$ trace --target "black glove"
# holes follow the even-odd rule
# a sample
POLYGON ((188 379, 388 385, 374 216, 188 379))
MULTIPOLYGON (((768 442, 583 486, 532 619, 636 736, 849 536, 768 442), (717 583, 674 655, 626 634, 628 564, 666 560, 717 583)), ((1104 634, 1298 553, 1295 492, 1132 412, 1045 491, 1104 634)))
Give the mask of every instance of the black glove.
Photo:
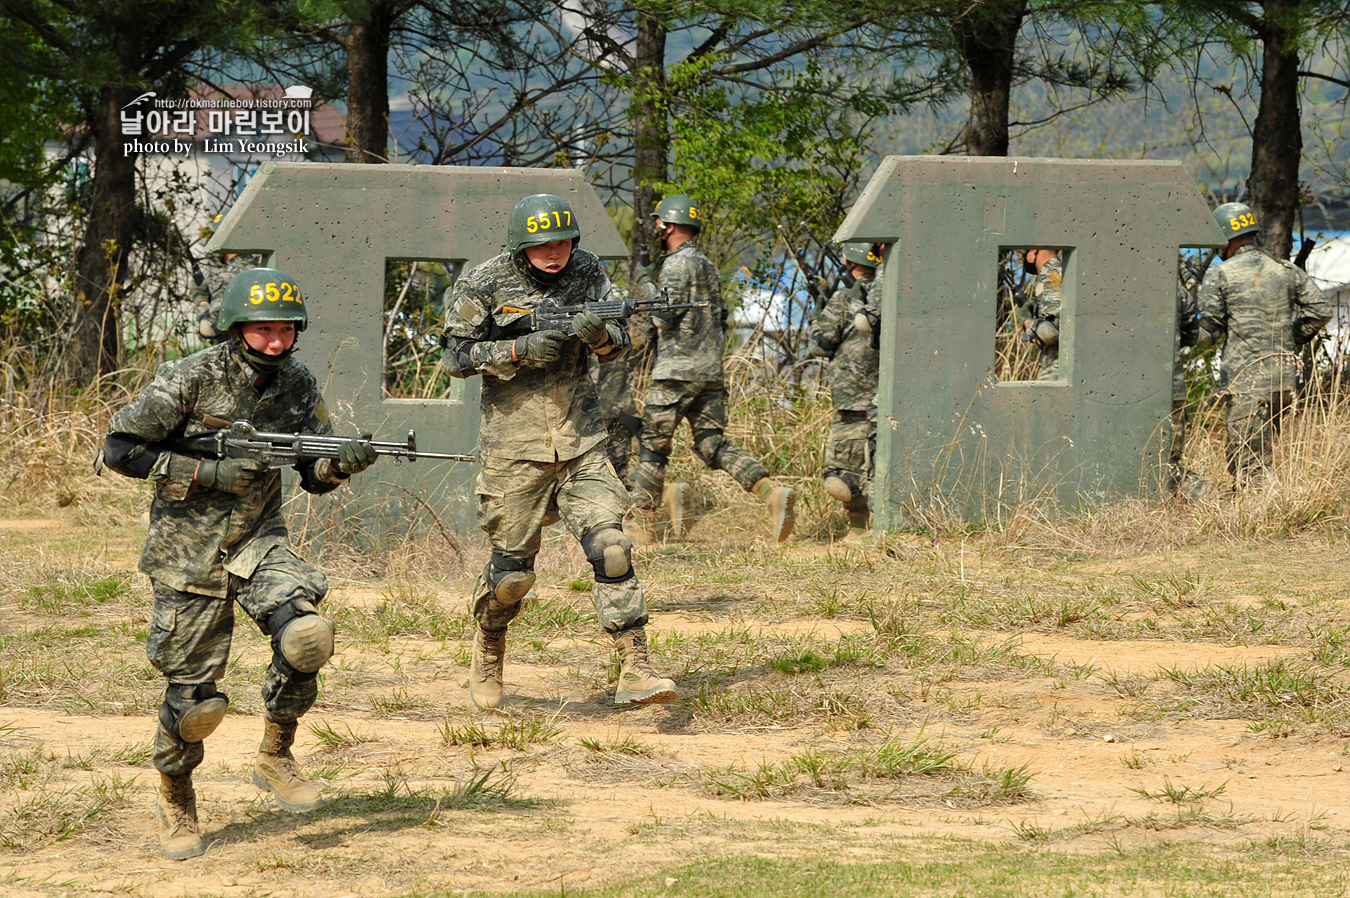
POLYGON ((609 341, 609 335, 604 321, 595 313, 587 311, 582 311, 573 316, 572 327, 577 336, 587 343, 593 349, 598 349, 609 341))
POLYGON ((229 458, 221 460, 203 459, 199 463, 195 480, 204 487, 235 494, 242 494, 268 466, 259 461, 246 458, 229 458))
POLYGON ((350 475, 359 473, 372 465, 379 458, 367 436, 363 439, 349 439, 338 446, 338 454, 337 467, 343 474, 350 475))
POLYGON ((514 352, 517 359, 544 362, 552 362, 557 360, 568 337, 562 330, 545 330, 521 336, 514 341, 514 352))

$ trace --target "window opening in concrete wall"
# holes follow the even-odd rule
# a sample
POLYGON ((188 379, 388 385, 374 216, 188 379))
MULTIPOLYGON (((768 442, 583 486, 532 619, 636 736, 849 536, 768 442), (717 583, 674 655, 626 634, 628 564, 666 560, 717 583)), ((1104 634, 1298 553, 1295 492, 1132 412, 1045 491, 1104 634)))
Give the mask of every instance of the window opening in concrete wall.
POLYGON ((452 261, 387 259, 384 284, 383 345, 383 398, 458 400, 463 386, 462 380, 449 378, 440 366, 441 352, 439 341, 444 322, 444 303, 449 289, 460 272, 460 263, 452 261))
POLYGON ((1065 379, 1059 365, 1061 351, 1060 334, 1066 331, 1071 305, 1066 298, 1063 273, 1069 264, 1069 250, 1065 248, 1019 248, 1000 248, 997 306, 998 320, 995 345, 995 379, 1001 382, 1060 381, 1065 379))
POLYGON ((995 339, 994 376, 999 382, 1036 380, 1039 371, 1037 344, 1024 339, 1024 323, 1031 314, 1028 291, 1032 277, 1023 271, 1023 256, 1020 250, 1004 248, 999 250, 997 263, 998 267, 996 308, 997 320, 995 339))

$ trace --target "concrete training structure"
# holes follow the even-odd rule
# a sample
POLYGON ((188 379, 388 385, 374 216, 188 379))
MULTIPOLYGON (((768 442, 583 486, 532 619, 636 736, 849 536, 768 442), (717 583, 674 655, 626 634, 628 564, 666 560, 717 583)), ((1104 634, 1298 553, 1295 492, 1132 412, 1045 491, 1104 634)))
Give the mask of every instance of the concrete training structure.
POLYGON ((1170 413, 1178 247, 1222 246, 1224 240, 1199 190, 1179 162, 887 156, 834 236, 837 241, 881 241, 889 244, 884 270, 874 522, 882 530, 913 523, 934 512, 959 520, 985 521, 1016 502, 1049 497, 1064 507, 1159 491, 1161 422, 1170 413), (993 379, 998 251, 1029 247, 1057 248, 1064 260, 1059 381, 997 382, 993 379))

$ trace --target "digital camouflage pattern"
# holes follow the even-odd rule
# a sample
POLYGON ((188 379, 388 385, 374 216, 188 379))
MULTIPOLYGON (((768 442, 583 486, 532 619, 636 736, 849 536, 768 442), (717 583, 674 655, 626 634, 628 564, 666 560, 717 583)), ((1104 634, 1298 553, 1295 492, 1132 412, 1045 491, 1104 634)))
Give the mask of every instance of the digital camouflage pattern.
POLYGON ((635 504, 650 511, 659 507, 665 480, 665 463, 656 461, 654 457, 668 458, 673 444, 674 433, 681 420, 688 420, 692 431, 694 454, 712 470, 726 470, 744 490, 750 491, 760 479, 770 476, 767 468, 744 449, 726 439, 724 433, 727 421, 727 393, 722 383, 703 383, 680 380, 653 380, 645 398, 641 440, 642 456, 631 474, 630 483, 635 504))
POLYGON ((859 332, 854 325, 855 315, 860 311, 865 296, 870 296, 875 277, 869 275, 856 280, 854 289, 841 287, 835 290, 812 325, 812 338, 835 348, 828 367, 832 403, 835 410, 865 411, 875 405, 879 370, 879 350, 872 348, 872 335, 859 332))
MULTIPOLYGON (((453 376, 467 377, 477 373, 483 377, 479 450, 480 471, 476 484, 478 522, 498 556, 531 561, 538 552, 544 519, 553 508, 577 540, 596 526, 620 524, 631 503, 606 454, 607 433, 590 368, 591 348, 579 338, 569 338, 556 362, 510 361, 521 315, 501 312, 504 307, 532 310, 547 298, 565 306, 600 300, 611 288, 597 256, 576 249, 567 268, 555 285, 539 285, 522 270, 516 256, 504 253, 466 273, 456 284, 447 317, 444 365, 453 376)), ((635 576, 620 583, 594 583, 592 596, 602 627, 611 632, 645 623, 647 612, 640 583, 635 576)), ((521 606, 497 604, 485 576, 480 578, 470 599, 470 610, 483 630, 506 628, 521 606)), ((622 358, 631 344, 623 321, 606 322, 613 351, 597 357, 605 367, 622 358)))
MULTIPOLYGON (((651 318, 656 328, 655 358, 651 376, 653 380, 672 380, 719 384, 724 381, 723 352, 725 343, 723 298, 719 271, 709 258, 698 249, 694 241, 688 241, 663 258, 658 276, 660 288, 666 290, 672 303, 707 302, 710 307, 679 310, 662 314, 652 313, 651 318)), ((644 296, 652 296, 657 293, 649 281, 638 285, 644 296)))
MULTIPOLYGON (((553 503, 569 531, 577 539, 598 526, 620 524, 630 505, 628 494, 609 461, 604 447, 598 444, 580 456, 566 461, 540 462, 483 455, 476 486, 478 523, 497 552, 510 558, 533 558, 539 552, 543 518, 553 503)), ((642 588, 636 576, 619 583, 595 582, 590 593, 602 627, 609 632, 644 625, 648 617, 642 588)), ((493 631, 507 626, 520 610, 520 605, 502 606, 493 601, 486 580, 480 576, 470 601, 471 613, 482 628, 493 631)))
MULTIPOLYGON (((260 431, 329 434, 332 430, 318 385, 310 369, 294 357, 287 359, 260 390, 253 385, 258 373, 243 362, 232 343, 223 343, 159 367, 152 382, 136 399, 113 415, 108 430, 144 445, 146 452, 160 451, 147 477, 156 487, 150 511, 149 531, 138 569, 172 589, 219 598, 228 596, 228 575, 247 578, 273 547, 287 545, 288 535, 281 509, 281 472, 265 470, 241 495, 205 488, 193 483, 199 459, 161 448, 172 439, 215 432, 203 422, 206 416, 251 421, 260 431)), ((341 483, 326 459, 302 461, 298 466, 302 488, 315 493, 327 492, 341 483)))
POLYGON ((620 480, 626 480, 632 451, 632 440, 639 435, 641 428, 641 419, 638 413, 631 389, 627 364, 601 364, 595 363, 593 369, 602 415, 608 432, 607 445, 608 456, 620 480))
POLYGON ((1163 421, 1164 487, 1170 493, 1181 491, 1189 498, 1198 498, 1209 489, 1208 483, 1198 475, 1185 469, 1183 465, 1184 444, 1188 420, 1184 348, 1196 344, 1199 332, 1198 303, 1196 296, 1198 285, 1193 271, 1188 266, 1181 269, 1176 292, 1177 327, 1174 336, 1173 405, 1171 414, 1163 421))
MULTIPOLYGON (((1057 257, 1046 262, 1035 276, 1029 288, 1029 298, 1034 306, 1036 319, 1047 321, 1059 329, 1063 303, 1062 289, 1063 273, 1061 260, 1057 257)), ((1059 344, 1047 345, 1039 344, 1040 380, 1059 380, 1059 344)))
POLYGON ((875 406, 867 410, 835 410, 831 420, 823 467, 826 476, 835 471, 853 475, 861 489, 866 493, 867 483, 874 474, 873 449, 876 431, 876 410, 875 406))
POLYGON ((1198 302, 1196 294, 1199 285, 1190 271, 1183 271, 1178 282, 1176 294, 1177 326, 1174 339, 1173 400, 1184 400, 1188 397, 1185 374, 1185 359, 1181 349, 1196 345, 1199 329, 1198 302))
POLYGON ((1203 328, 1212 333, 1227 333, 1222 353, 1221 380, 1228 404, 1226 446, 1229 468, 1239 486, 1259 484, 1271 463, 1272 449, 1284 412, 1291 408, 1300 373, 1300 348, 1330 320, 1333 309, 1308 275, 1288 261, 1278 259, 1251 243, 1238 247, 1225 262, 1210 267, 1200 288, 1199 304, 1203 328))
MULTIPOLYGON (((546 363, 528 360, 512 361, 514 339, 524 333, 520 322, 524 314, 502 312, 505 307, 533 310, 548 298, 565 306, 600 300, 611 288, 597 256, 577 248, 561 278, 554 285, 540 285, 519 268, 516 257, 504 253, 473 268, 456 282, 446 315, 444 366, 453 377, 483 376, 479 453, 506 459, 551 462, 576 458, 609 438, 594 383, 588 373, 592 349, 578 337, 568 338, 557 361, 546 363)), ((630 346, 627 328, 621 320, 606 322, 613 351, 597 356, 604 364, 621 359, 630 346)))
MULTIPOLYGON (((325 575, 301 559, 285 546, 274 544, 249 578, 230 576, 229 597, 221 599, 175 589, 159 581, 153 581, 154 600, 151 625, 145 646, 149 661, 172 683, 193 685, 219 682, 225 676, 232 639, 235 600, 266 635, 268 617, 288 601, 299 598, 318 603, 329 589, 325 575)), ((265 671, 261 695, 268 715, 276 722, 292 722, 307 712, 317 698, 317 679, 312 675, 297 676, 294 670, 274 658, 265 671)), ((159 725, 154 742, 154 765, 160 772, 172 775, 188 773, 201 764, 204 753, 203 742, 188 743, 159 725)))
POLYGON ((221 305, 226 288, 236 275, 258 266, 256 256, 248 255, 236 255, 222 263, 213 260, 203 267, 203 283, 194 286, 194 297, 197 301, 199 318, 198 329, 202 337, 214 340, 224 340, 227 336, 218 332, 217 326, 221 305))
POLYGON ((1300 372, 1299 349, 1330 320, 1332 308, 1309 276, 1289 262, 1277 259, 1252 243, 1237 248, 1228 260, 1210 266, 1200 288, 1199 303, 1202 318, 1228 335, 1222 352, 1221 381, 1227 391, 1253 395, 1296 389, 1300 372))

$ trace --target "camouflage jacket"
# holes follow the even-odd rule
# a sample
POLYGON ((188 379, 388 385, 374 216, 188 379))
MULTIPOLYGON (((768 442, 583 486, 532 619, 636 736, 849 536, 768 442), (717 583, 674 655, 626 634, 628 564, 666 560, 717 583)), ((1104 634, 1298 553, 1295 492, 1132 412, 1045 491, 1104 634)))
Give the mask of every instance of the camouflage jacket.
MULTIPOLYGON (((859 332, 854 326, 854 317, 861 308, 860 295, 856 290, 841 288, 834 291, 812 326, 812 338, 819 346, 834 347, 829 370, 833 407, 838 410, 865 411, 875 403, 879 368, 879 351, 872 348, 872 335, 859 332)), ((866 277, 856 280, 870 298, 874 277, 866 277)))
POLYGON ((256 267, 256 257, 251 255, 236 255, 227 262, 219 263, 211 262, 203 267, 203 283, 194 287, 194 298, 198 303, 200 320, 208 323, 213 330, 216 326, 225 290, 236 275, 256 267))
POLYGON ((1199 290, 1200 313, 1211 331, 1226 330, 1227 338, 1222 353, 1221 377, 1224 387, 1250 394, 1296 389, 1299 370, 1299 348, 1329 321, 1333 309, 1308 275, 1288 261, 1280 260, 1252 244, 1240 246, 1227 261, 1210 267, 1199 290))
POLYGON ((719 273, 715 265, 690 240, 663 258, 658 279, 661 287, 668 290, 670 302, 708 302, 710 307, 682 310, 651 317, 656 329, 656 347, 651 379, 719 383, 724 381, 723 354, 725 339, 724 304, 719 273))
POLYGON ((1185 400, 1187 396, 1184 361, 1181 351, 1183 347, 1194 346, 1197 341, 1199 327, 1198 318, 1198 305, 1195 293, 1196 285, 1193 279, 1183 278, 1178 281, 1176 297, 1177 324, 1174 341, 1173 398, 1174 402, 1185 400))
MULTIPOLYGON (((454 286, 447 314, 442 364, 453 377, 483 376, 479 452, 503 458, 547 462, 572 460, 608 438, 593 379, 589 375, 590 347, 576 336, 567 340, 557 361, 545 363, 528 360, 512 361, 514 339, 525 333, 522 313, 503 313, 504 307, 532 310, 548 300, 564 306, 600 300, 611 288, 597 256, 578 248, 559 282, 548 286, 540 285, 518 268, 514 255, 505 252, 467 272, 454 286)), ((624 321, 608 321, 607 326, 613 351, 597 355, 603 363, 621 359, 631 345, 624 321)))
MULTIPOLYGON (((1029 298, 1034 307, 1035 319, 1048 321, 1058 329, 1061 325, 1060 318, 1063 306, 1062 287, 1063 273, 1062 260, 1057 257, 1046 262, 1032 280, 1029 290, 1029 298)), ((1057 361, 1059 352, 1059 344, 1049 345, 1040 344, 1039 355, 1041 370, 1045 371, 1057 361)))
MULTIPOLYGON (((199 459, 170 449, 174 439, 215 432, 203 422, 206 416, 250 421, 261 431, 327 434, 333 432, 315 377, 307 366, 292 356, 272 375, 261 390, 254 385, 257 373, 243 361, 231 343, 222 343, 159 367, 153 381, 131 403, 114 414, 109 425, 109 438, 101 458, 121 473, 150 480, 156 487, 151 507, 149 532, 138 569, 175 590, 225 598, 229 573, 248 578, 270 548, 289 542, 281 508, 281 472, 269 468, 242 495, 205 488, 194 482, 199 459)), ((330 491, 341 482, 326 458, 298 463, 302 488, 315 494, 330 491)))

